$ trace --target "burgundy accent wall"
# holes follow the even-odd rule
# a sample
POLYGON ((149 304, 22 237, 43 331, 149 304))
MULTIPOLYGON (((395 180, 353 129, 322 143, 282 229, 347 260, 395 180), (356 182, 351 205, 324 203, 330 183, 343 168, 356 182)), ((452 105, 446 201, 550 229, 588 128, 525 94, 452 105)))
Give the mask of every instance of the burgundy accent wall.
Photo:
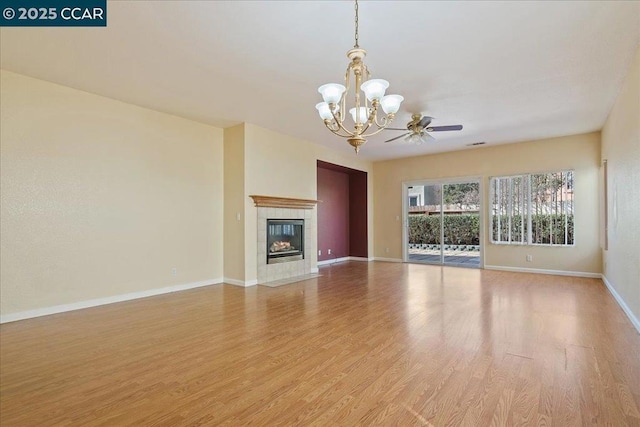
POLYGON ((349 186, 349 244, 350 249, 349 256, 368 258, 368 244, 367 233, 368 229, 367 222, 367 173, 359 171, 350 175, 349 186))
POLYGON ((318 160, 317 167, 318 200, 322 201, 318 205, 318 250, 323 252, 318 257, 318 261, 340 258, 349 256, 362 257, 368 257, 367 217, 367 173, 318 160), (332 253, 328 255, 328 249, 332 249, 332 253))
POLYGON ((317 168, 317 198, 321 201, 318 205, 318 250, 322 252, 318 257, 318 261, 322 261, 349 256, 349 242, 350 238, 349 227, 349 175, 345 173, 323 168, 317 168), (331 248, 331 254, 327 253, 331 248))

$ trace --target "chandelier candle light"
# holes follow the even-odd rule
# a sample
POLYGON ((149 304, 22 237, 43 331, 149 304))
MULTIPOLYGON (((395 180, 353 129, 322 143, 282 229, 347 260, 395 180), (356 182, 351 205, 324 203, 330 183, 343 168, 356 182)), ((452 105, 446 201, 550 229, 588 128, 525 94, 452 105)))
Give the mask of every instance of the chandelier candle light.
POLYGON ((324 102, 318 103, 316 107, 327 128, 336 135, 346 138, 349 144, 354 147, 356 154, 366 141, 366 137, 372 136, 383 130, 391 124, 404 98, 399 95, 384 95, 390 83, 382 79, 370 79, 370 74, 363 60, 366 55, 366 50, 359 47, 358 40, 358 1, 355 0, 355 47, 347 52, 347 56, 351 61, 347 68, 345 76, 345 84, 329 83, 319 87, 318 92, 322 95, 324 102), (346 99, 351 87, 352 73, 354 77, 354 107, 348 110, 354 123, 353 131, 348 130, 344 125, 346 106, 346 99), (378 114, 379 107, 385 114, 379 121, 378 114), (364 92, 364 100, 362 100, 360 91, 364 92), (369 129, 373 129, 370 133, 366 134, 369 129))

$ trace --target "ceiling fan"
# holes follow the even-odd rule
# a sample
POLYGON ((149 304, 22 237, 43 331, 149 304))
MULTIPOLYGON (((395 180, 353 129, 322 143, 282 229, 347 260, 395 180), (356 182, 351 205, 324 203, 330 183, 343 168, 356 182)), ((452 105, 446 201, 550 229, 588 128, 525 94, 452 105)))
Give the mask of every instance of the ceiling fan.
POLYGON ((435 138, 429 134, 429 132, 450 131, 457 131, 462 130, 463 126, 461 125, 437 126, 429 126, 433 118, 428 116, 423 116, 420 114, 413 114, 412 119, 407 125, 406 129, 398 128, 386 128, 386 130, 410 131, 399 136, 390 139, 384 142, 387 143, 405 137, 406 141, 418 144, 420 144, 429 140, 435 140, 435 138))

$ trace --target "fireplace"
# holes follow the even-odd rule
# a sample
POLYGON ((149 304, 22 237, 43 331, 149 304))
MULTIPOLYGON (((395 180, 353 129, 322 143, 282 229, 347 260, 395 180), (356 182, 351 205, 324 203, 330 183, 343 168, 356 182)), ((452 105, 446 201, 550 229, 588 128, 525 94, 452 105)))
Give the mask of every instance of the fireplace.
POLYGON ((279 263, 300 260, 304 259, 304 219, 267 219, 267 246, 266 250, 267 256, 267 264, 279 263))

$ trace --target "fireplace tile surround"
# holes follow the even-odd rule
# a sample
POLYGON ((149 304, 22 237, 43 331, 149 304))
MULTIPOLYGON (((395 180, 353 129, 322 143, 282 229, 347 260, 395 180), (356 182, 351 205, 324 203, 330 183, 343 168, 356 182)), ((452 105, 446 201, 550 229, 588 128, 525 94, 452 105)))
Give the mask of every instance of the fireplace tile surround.
POLYGON ((316 208, 317 200, 255 195, 250 195, 257 209, 257 284, 263 284, 284 279, 318 273, 316 252, 317 248, 317 212, 316 208), (304 259, 281 263, 267 264, 267 219, 304 219, 304 259))
POLYGON ((269 207, 257 206, 257 278, 258 284, 305 275, 317 272, 317 258, 313 255, 316 247, 317 236, 316 227, 317 221, 315 209, 305 209, 274 207, 269 207), (305 228, 304 233, 304 249, 305 259, 281 263, 267 264, 267 219, 303 219, 305 228))

